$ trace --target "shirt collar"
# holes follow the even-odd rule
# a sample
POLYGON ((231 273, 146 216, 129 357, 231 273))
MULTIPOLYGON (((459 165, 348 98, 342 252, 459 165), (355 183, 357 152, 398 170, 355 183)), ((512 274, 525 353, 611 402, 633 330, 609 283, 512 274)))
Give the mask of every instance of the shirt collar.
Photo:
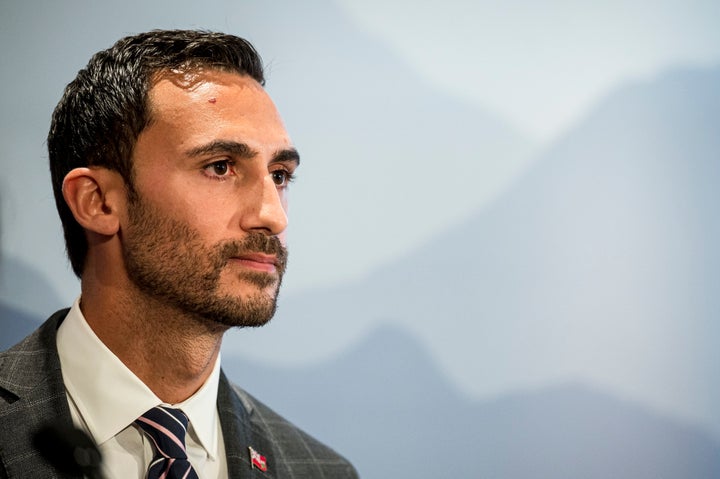
MULTIPOLYGON (((99 446, 130 425, 147 410, 164 403, 102 343, 87 323, 80 309, 80 301, 78 297, 58 330, 57 343, 63 378, 68 393, 75 404, 91 435, 99 446)), ((212 459, 216 458, 218 444, 217 397, 220 369, 220 357, 218 356, 212 372, 205 384, 194 394, 182 403, 170 406, 180 408, 188 416, 191 425, 190 430, 212 459)))
POLYGON ((218 442, 218 435, 220 431, 218 429, 219 420, 216 406, 220 372, 220 356, 219 354, 210 376, 199 390, 189 398, 182 402, 171 406, 180 409, 188 416, 190 423, 189 434, 195 433, 196 438, 200 444, 204 447, 210 458, 214 460, 217 458, 218 442))

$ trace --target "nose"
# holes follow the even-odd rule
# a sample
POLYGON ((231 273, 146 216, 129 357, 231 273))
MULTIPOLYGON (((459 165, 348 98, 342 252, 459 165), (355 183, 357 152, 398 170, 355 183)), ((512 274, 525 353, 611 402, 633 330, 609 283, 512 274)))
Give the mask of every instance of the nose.
POLYGON ((286 198, 284 190, 279 190, 270 175, 264 175, 262 179, 256 182, 256 187, 251 189, 245 197, 240 201, 247 201, 246 206, 241 225, 243 230, 261 232, 268 235, 279 235, 284 232, 287 227, 288 223, 286 198))

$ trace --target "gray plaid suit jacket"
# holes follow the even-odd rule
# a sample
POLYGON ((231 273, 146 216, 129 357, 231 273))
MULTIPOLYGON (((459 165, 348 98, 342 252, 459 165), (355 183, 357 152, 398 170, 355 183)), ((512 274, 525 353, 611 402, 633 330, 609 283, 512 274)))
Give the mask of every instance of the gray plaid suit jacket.
MULTIPOLYGON (((62 378, 56 344, 57 328, 67 314, 67 309, 55 313, 37 330, 16 346, 0 354, 0 479, 37 478, 66 478, 48 465, 32 446, 32 435, 46 423, 61 421, 71 426, 72 422, 62 378)), ((218 396, 218 407, 226 450, 229 478, 302 479, 350 479, 358 477, 352 465, 332 450, 306 434, 245 392, 232 384, 221 374, 218 396), (248 448, 251 447, 267 458, 268 471, 264 472, 251 467, 248 448)))

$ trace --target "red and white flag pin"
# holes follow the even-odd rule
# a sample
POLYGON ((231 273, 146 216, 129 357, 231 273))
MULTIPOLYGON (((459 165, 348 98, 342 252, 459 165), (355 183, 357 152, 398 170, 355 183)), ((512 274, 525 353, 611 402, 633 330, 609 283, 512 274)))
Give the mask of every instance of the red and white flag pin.
POLYGON ((251 468, 257 468, 263 472, 267 472, 267 459, 251 447, 248 447, 250 458, 251 468))

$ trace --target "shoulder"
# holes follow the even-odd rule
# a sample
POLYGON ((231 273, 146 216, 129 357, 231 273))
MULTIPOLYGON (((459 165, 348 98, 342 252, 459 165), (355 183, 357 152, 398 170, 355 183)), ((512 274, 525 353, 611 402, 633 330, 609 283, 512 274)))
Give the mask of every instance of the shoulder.
POLYGON ((8 350, 0 353, 0 478, 4 477, 56 477, 53 471, 41 457, 33 445, 33 438, 38 429, 45 424, 71 421, 55 342, 57 327, 68 311, 64 310, 55 314, 38 329, 22 341, 8 350))
POLYGON ((39 383, 44 381, 49 375, 59 372, 60 364, 57 355, 57 348, 55 342, 57 328, 67 314, 67 310, 61 310, 54 314, 36 330, 20 342, 9 349, 0 353, 0 388, 15 395, 20 396, 29 391, 34 390, 39 383))
POLYGON ((263 403, 236 385, 227 382, 232 393, 239 401, 243 410, 247 413, 247 417, 255 437, 262 438, 266 448, 272 451, 272 461, 275 465, 276 477, 288 477, 300 479, 322 477, 329 479, 356 479, 358 474, 350 462, 334 450, 313 437, 290 422, 263 403))

